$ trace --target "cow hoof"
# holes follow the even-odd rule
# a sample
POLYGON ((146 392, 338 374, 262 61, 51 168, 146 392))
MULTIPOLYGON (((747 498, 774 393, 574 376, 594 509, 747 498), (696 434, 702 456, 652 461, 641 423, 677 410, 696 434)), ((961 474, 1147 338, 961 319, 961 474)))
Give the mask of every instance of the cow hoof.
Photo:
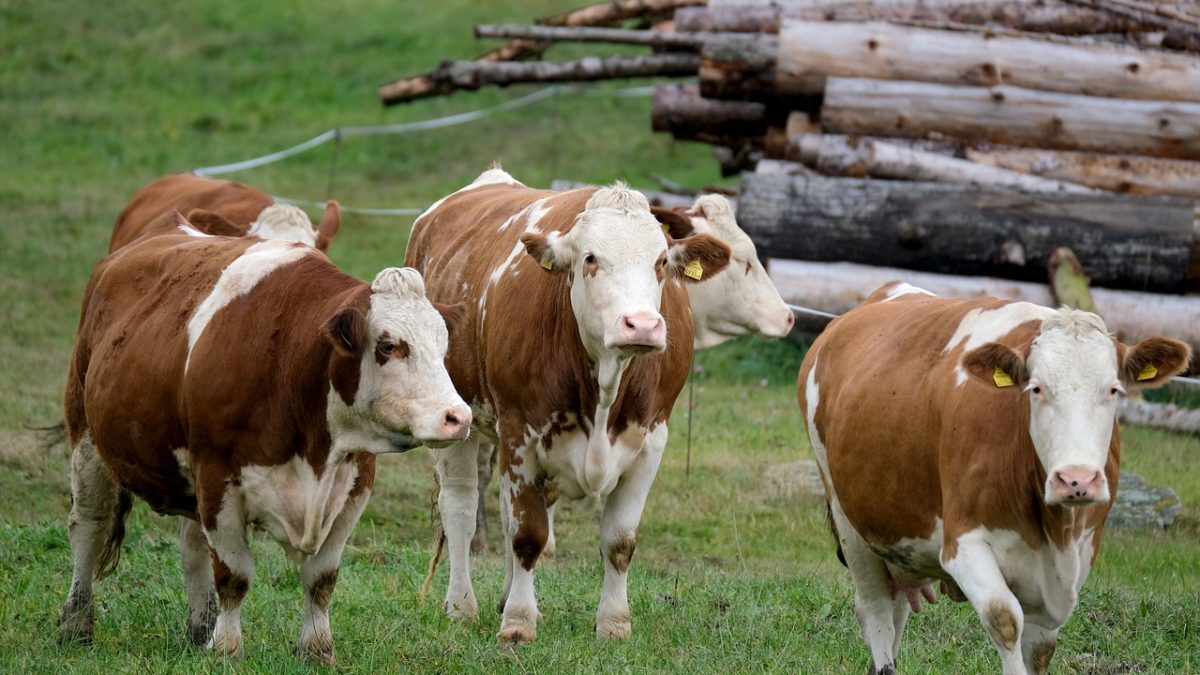
POLYGON ((297 656, 308 662, 318 665, 331 666, 336 665, 336 658, 331 636, 315 636, 306 644, 299 644, 296 649, 297 656))
POLYGON ((604 639, 610 638, 617 639, 624 639, 629 637, 632 631, 631 622, 627 615, 624 617, 615 617, 605 620, 598 620, 596 626, 596 637, 604 639))
POLYGON ((532 642, 536 635, 536 626, 522 620, 507 623, 502 627, 497 636, 498 640, 502 643, 507 643, 524 644, 532 642))
POLYGON ((211 648, 213 656, 217 658, 234 660, 239 659, 243 656, 243 642, 240 634, 227 634, 218 638, 215 635, 211 642, 211 648))
POLYGON ((187 629, 188 639, 193 646, 200 647, 206 646, 212 638, 218 612, 215 598, 210 597, 206 607, 198 616, 190 616, 187 629))
POLYGON ((447 616, 454 621, 468 621, 473 622, 478 620, 478 608, 477 603, 464 601, 452 603, 447 601, 444 606, 447 616))
POLYGON ((547 544, 543 549, 538 559, 539 562, 548 562, 553 561, 556 557, 556 547, 552 544, 547 544))
POLYGON ((86 629, 75 630, 75 629, 60 628, 60 633, 58 639, 59 645, 89 645, 93 644, 93 630, 88 626, 86 629))
POLYGON ((58 640, 60 644, 67 645, 71 644, 90 645, 93 641, 93 613, 91 605, 83 608, 65 607, 61 614, 59 624, 60 632, 58 640))

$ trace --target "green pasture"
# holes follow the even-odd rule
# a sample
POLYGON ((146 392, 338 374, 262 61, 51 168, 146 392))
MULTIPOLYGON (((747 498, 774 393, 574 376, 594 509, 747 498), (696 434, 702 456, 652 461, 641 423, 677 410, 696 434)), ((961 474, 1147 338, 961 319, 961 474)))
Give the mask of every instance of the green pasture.
MULTIPOLYGON (((472 23, 518 21, 570 8, 576 0, 411 3, 377 0, 158 3, 0 0, 0 312, 0 672, 306 672, 314 669, 291 654, 300 629, 301 592, 296 571, 271 541, 256 538, 258 572, 244 611, 246 657, 228 664, 186 647, 184 601, 173 520, 135 508, 119 570, 97 586, 96 642, 91 646, 58 646, 55 621, 70 579, 68 453, 63 446, 43 448, 35 428, 59 422, 61 390, 86 277, 104 253, 113 219, 138 186, 164 173, 234 161, 288 147, 332 127, 407 122, 490 106, 534 90, 484 91, 384 110, 375 99, 376 86, 453 56, 468 57, 487 48, 469 36, 472 23)), ((340 672, 741 672, 862 673, 869 659, 853 616, 849 578, 835 559, 820 498, 781 493, 769 479, 781 465, 810 457, 793 391, 801 346, 744 339, 698 356, 688 472, 687 391, 673 417, 671 443, 643 521, 630 583, 635 635, 625 642, 597 642, 591 630, 603 572, 597 549, 597 515, 583 508, 560 512, 558 558, 539 567, 538 586, 544 618, 536 643, 518 649, 496 645, 501 557, 494 552, 476 559, 474 571, 483 616, 478 624, 449 624, 439 609, 447 571, 443 566, 428 602, 417 598, 433 539, 431 460, 424 450, 383 458, 375 494, 346 554, 331 613, 340 672)), ((408 135, 346 139, 335 149, 332 144, 282 163, 232 176, 281 195, 373 207, 422 207, 469 181, 495 158, 528 185, 546 185, 553 178, 652 185, 655 173, 692 186, 721 181, 707 148, 650 134, 648 98, 562 96, 474 123, 408 135)), ((1200 671, 1200 440, 1128 427, 1123 466, 1177 489, 1186 506, 1169 532, 1110 532, 1078 610, 1062 633, 1054 673, 1176 673, 1200 671)), ((970 607, 943 601, 912 618, 898 660, 907 673, 993 673, 999 665, 970 607)), ((402 261, 410 218, 345 215, 333 261, 362 278, 402 261)), ((583 53, 559 47, 552 59, 583 53)))

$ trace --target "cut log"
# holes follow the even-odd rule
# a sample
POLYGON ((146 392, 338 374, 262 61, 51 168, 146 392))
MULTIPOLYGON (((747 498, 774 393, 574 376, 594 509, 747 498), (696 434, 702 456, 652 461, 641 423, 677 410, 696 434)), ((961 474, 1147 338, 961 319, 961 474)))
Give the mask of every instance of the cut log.
POLYGON ((1200 158, 1200 103, 1122 100, 1037 91, 1009 86, 985 87, 958 87, 917 82, 895 82, 847 78, 829 78, 821 114, 821 124, 827 132, 857 135, 923 138, 935 135, 1012 145, 1194 159, 1200 158))
MULTIPOLYGON (((532 41, 553 42, 597 42, 621 44, 633 44, 664 48, 695 49, 705 40, 704 36, 654 30, 638 30, 598 27, 554 26, 531 26, 520 24, 511 24, 501 25, 481 24, 474 27, 475 36, 481 38, 514 38, 532 41)), ((708 39, 721 39, 718 37, 712 37, 708 39)))
POLYGON ((1148 5, 1120 0, 1064 0, 1068 3, 1104 11, 1116 16, 1121 16, 1145 25, 1154 26, 1168 32, 1168 39, 1164 41, 1164 46, 1180 49, 1194 50, 1200 43, 1200 20, 1193 16, 1172 12, 1168 7, 1165 14, 1161 11, 1165 8, 1160 5, 1148 5))
POLYGON ((1121 421, 1128 424, 1136 424, 1186 434, 1200 435, 1200 408, 1187 408, 1172 404, 1164 404, 1148 402, 1140 398, 1122 398, 1118 404, 1118 416, 1121 421))
POLYGON ((840 0, 826 0, 822 2, 781 5, 754 5, 680 8, 675 14, 676 30, 682 32, 729 32, 778 33, 782 22, 787 19, 814 21, 885 21, 898 24, 925 23, 960 24, 1006 28, 1023 31, 1075 35, 1140 32, 1151 28, 1131 18, 1089 8, 1034 4, 1026 2, 965 2, 940 6, 918 3, 890 3, 848 4, 840 0))
POLYGON ((979 148, 966 147, 965 152, 969 160, 991 166, 1122 193, 1152 195, 1170 195, 1200 198, 1200 162, 1136 156, 987 146, 979 148))
MULTIPOLYGON (((986 295, 1029 302, 1052 307, 1056 306, 1045 283, 1021 282, 989 277, 967 277, 840 262, 832 263, 771 259, 768 265, 769 275, 786 302, 840 315, 856 306, 880 286, 894 280, 902 280, 944 297, 974 297, 986 295)), ((1143 338, 1155 335, 1169 336, 1189 343, 1195 352, 1200 346, 1200 297, 1165 295, 1150 293, 1092 288, 1093 298, 1108 327, 1123 341, 1131 344, 1143 338)))
POLYGON ((1148 100, 1200 102, 1200 60, 1181 55, 1110 45, 1088 44, 1063 44, 1036 39, 869 23, 785 21, 777 40, 765 35, 749 45, 732 34, 703 49, 706 66, 745 60, 736 82, 729 82, 729 68, 711 74, 702 66, 701 79, 717 78, 705 91, 705 96, 731 98, 789 97, 820 94, 828 77, 850 77, 977 86, 1007 85, 1072 94, 1148 100))
POLYGON ((539 19, 536 23, 553 26, 597 26, 649 15, 668 15, 678 8, 705 4, 706 0, 617 0, 583 7, 556 15, 539 19))
POLYGON ((820 134, 792 135, 788 142, 797 144, 803 163, 828 176, 855 177, 876 177, 906 180, 1010 187, 1029 192, 1059 192, 1086 193, 1095 191, 1081 185, 1033 176, 887 142, 879 139, 820 134))
POLYGON ((1043 281, 1048 258, 1058 246, 1069 245, 1078 254, 1095 285, 1181 293, 1196 285, 1196 269, 1190 268, 1197 250, 1192 201, 1170 198, 1142 198, 1103 194, 1023 193, 1004 189, 934 183, 770 176, 743 173, 738 221, 765 256, 820 261, 846 261, 956 274, 986 275, 1043 281))
POLYGON ((720 145, 741 138, 762 138, 767 132, 768 122, 766 105, 756 102, 725 101, 702 98, 697 84, 681 85, 660 85, 655 87, 652 108, 652 129, 657 132, 670 132, 675 138, 685 140, 697 140, 720 145))
POLYGON ((700 62, 696 54, 678 53, 664 53, 641 56, 586 57, 575 61, 561 62, 498 62, 480 63, 468 61, 446 61, 430 72, 430 76, 444 94, 457 90, 475 90, 485 86, 505 86, 518 83, 541 82, 589 81, 624 78, 694 75, 700 62))
MULTIPOLYGON (((378 95, 384 105, 393 105, 428 97, 442 95, 443 91, 428 73, 395 81, 379 88, 378 95)), ((547 47, 545 43, 526 40, 511 40, 506 44, 496 48, 478 57, 473 61, 481 63, 500 61, 515 61, 541 55, 547 47)))

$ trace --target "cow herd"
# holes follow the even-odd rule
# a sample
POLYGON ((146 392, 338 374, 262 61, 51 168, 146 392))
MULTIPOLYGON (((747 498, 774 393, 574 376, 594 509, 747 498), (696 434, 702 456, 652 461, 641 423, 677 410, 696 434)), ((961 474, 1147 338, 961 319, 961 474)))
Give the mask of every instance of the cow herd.
MULTIPOLYGON (((90 641, 93 631, 93 583, 115 569, 133 495, 161 514, 178 516, 190 640, 224 657, 243 653, 240 607, 255 574, 248 531, 267 531, 299 567, 305 600, 298 652, 317 663, 334 660, 328 608, 345 545, 370 496, 378 455, 426 445, 434 455, 449 576, 444 608, 456 620, 479 616, 469 558, 484 548, 483 486, 498 472, 505 570, 500 640, 531 642, 541 619, 533 575, 539 557, 553 554, 553 510, 559 499, 602 502, 599 537, 604 576, 594 629, 599 637, 626 637, 633 630, 626 582, 643 510, 667 443, 668 422, 697 350, 743 334, 784 337, 794 323, 723 196, 702 196, 685 212, 658 209, 623 184, 558 192, 528 188, 495 166, 417 217, 402 267, 383 269, 369 284, 343 273, 324 255, 339 229, 339 208, 331 201, 316 228, 303 212, 242 184, 187 175, 166 176, 143 187, 117 219, 108 253, 88 281, 63 405, 72 450, 69 534, 75 570, 59 622, 62 639, 90 641)), ((940 583, 944 594, 973 604, 1008 673, 1044 673, 1096 553, 1117 482, 1119 454, 1116 398, 1164 382, 1189 364, 1188 346, 1165 337, 1120 344, 1094 314, 991 299, 945 300, 906 284, 893 282, 832 324, 810 349, 798 377, 799 403, 823 482, 839 556, 853 577, 855 611, 877 673, 891 672, 906 618, 940 583)))

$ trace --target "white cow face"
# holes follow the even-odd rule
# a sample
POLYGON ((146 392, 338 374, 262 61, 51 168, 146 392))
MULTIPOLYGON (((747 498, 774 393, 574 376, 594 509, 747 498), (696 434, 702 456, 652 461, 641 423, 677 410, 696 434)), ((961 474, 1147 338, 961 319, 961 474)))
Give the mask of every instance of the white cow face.
POLYGON ((1094 313, 1065 309, 1043 321, 1041 333, 1034 339, 1027 359, 1000 343, 989 343, 968 354, 963 362, 972 375, 994 387, 1011 388, 1016 395, 1028 396, 1030 411, 1029 434, 1045 474, 1044 499, 1047 504, 1082 505, 1110 500, 1110 492, 1104 471, 1109 455, 1118 398, 1130 390, 1159 386, 1186 367, 1191 349, 1183 342, 1156 337, 1146 339, 1129 348, 1110 337, 1102 320, 1094 313))
POLYGON ((704 280, 716 274, 728 264, 729 248, 711 236, 699 235, 676 241, 670 239, 650 212, 646 197, 619 184, 596 191, 567 234, 528 232, 521 237, 530 255, 549 271, 569 274, 571 302, 583 343, 592 357, 615 353, 622 357, 665 350, 667 337, 666 326, 660 311, 663 283, 669 279, 704 280))
POLYGON ((444 363, 450 331, 463 319, 463 305, 444 306, 432 304, 426 297, 422 278, 414 268, 388 268, 379 273, 372 283, 368 309, 364 315, 355 306, 345 309, 331 319, 327 327, 327 336, 341 355, 355 357, 358 367, 357 387, 347 412, 362 418, 362 424, 354 425, 358 432, 376 433, 390 443, 392 450, 405 450, 416 445, 442 447, 467 436, 472 419, 471 411, 454 388, 444 363))
MULTIPOLYGON (((691 232, 711 235, 730 246, 731 252, 729 268, 710 282, 688 286, 695 327, 695 348, 700 349, 715 346, 735 337, 750 334, 773 338, 785 337, 794 326, 794 315, 786 305, 758 258, 754 243, 737 224, 732 207, 724 196, 714 194, 700 196, 685 215, 690 217, 691 232)), ((671 236, 678 238, 691 233, 679 231, 669 224, 671 236)))

